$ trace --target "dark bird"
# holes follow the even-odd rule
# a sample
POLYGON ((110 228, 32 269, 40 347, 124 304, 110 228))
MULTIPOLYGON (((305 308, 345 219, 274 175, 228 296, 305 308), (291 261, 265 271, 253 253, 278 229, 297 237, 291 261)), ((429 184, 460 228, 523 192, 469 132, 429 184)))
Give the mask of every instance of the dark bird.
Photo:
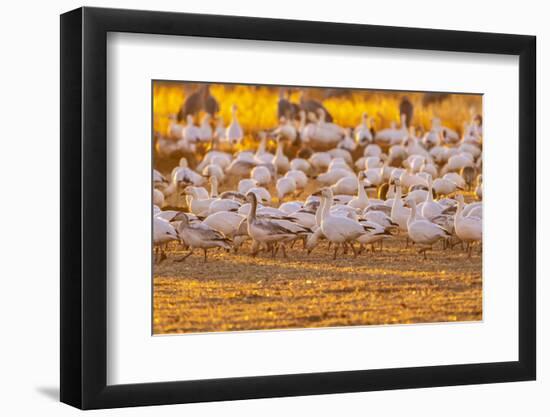
POLYGON ((406 126, 410 128, 413 116, 413 114, 414 110, 413 105, 410 101, 407 96, 404 96, 401 101, 399 107, 400 114, 406 116, 406 126))
POLYGON ((177 117, 178 121, 186 120, 187 116, 190 114, 196 116, 200 111, 204 111, 214 117, 219 110, 219 105, 216 99, 210 94, 209 86, 208 84, 204 84, 186 98, 179 111, 177 117))
POLYGON ((425 106, 436 103, 440 103, 444 100, 449 97, 449 93, 425 93, 422 99, 422 104, 425 106))
POLYGON ((306 112, 306 114, 311 113, 317 114, 318 110, 320 109, 324 110, 325 114, 325 121, 330 123, 333 122, 333 117, 323 105, 323 104, 316 100, 312 99, 306 99, 303 95, 300 100, 300 108, 306 112))
POLYGON ((288 120, 292 120, 297 119, 300 108, 297 104, 290 101, 290 94, 291 94, 290 90, 286 90, 286 98, 285 95, 285 89, 281 89, 279 93, 278 108, 278 119, 284 118, 288 120))

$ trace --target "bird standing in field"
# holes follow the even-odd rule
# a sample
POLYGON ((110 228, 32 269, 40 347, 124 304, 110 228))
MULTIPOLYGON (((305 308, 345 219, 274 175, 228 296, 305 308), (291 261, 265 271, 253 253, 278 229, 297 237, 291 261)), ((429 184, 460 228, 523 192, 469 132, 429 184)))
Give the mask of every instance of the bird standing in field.
POLYGON ((185 213, 181 213, 174 218, 175 221, 181 221, 177 229, 179 237, 185 245, 189 247, 190 251, 188 254, 177 260, 179 262, 183 261, 193 254, 195 249, 202 249, 204 254, 204 262, 207 262, 207 253, 208 249, 219 247, 227 250, 231 249, 230 242, 222 233, 201 222, 190 224, 188 217, 185 213))
POLYGON ((204 111, 214 118, 219 111, 219 105, 217 101, 210 93, 210 88, 209 84, 203 84, 193 93, 186 98, 179 111, 177 117, 178 121, 186 120, 188 115, 196 116, 200 111, 204 111))

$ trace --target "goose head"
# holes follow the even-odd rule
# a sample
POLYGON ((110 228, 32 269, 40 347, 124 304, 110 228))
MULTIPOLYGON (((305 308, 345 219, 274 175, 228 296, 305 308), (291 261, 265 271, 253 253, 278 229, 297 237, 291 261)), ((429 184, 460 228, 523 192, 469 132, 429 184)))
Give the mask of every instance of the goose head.
POLYGON ((173 217, 172 221, 179 221, 183 223, 181 224, 188 225, 189 223, 189 219, 186 213, 180 211, 173 217))
POLYGON ((186 187, 185 187, 182 193, 182 195, 190 195, 194 197, 196 196, 196 190, 194 186, 188 186, 186 187))
POLYGON ((247 202, 251 204, 252 206, 257 205, 257 197, 255 193, 253 192, 248 192, 245 197, 247 202))

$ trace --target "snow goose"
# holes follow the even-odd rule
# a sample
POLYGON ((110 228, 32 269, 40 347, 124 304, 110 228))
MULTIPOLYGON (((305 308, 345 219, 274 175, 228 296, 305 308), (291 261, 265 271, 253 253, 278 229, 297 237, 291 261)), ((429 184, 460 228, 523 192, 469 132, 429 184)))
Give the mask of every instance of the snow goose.
POLYGON ((315 177, 316 180, 320 182, 324 185, 333 185, 341 179, 345 177, 350 177, 355 178, 354 173, 348 169, 342 168, 335 168, 330 170, 315 177))
POLYGON ((273 160, 274 155, 266 150, 267 148, 267 137, 266 132, 262 131, 259 133, 260 141, 260 142, 257 150, 255 154, 255 159, 260 163, 269 163, 273 160))
POLYGON ((443 175, 443 179, 451 181, 455 183, 458 189, 463 190, 466 188, 466 183, 463 177, 459 174, 455 172, 450 172, 452 173, 447 173, 443 175))
POLYGON ((284 145, 282 138, 279 137, 277 140, 277 147, 275 155, 271 162, 275 167, 277 173, 282 174, 286 173, 290 168, 289 158, 285 156, 283 151, 284 145))
POLYGON ((218 182, 223 182, 225 178, 225 174, 222 167, 218 165, 214 164, 209 164, 203 169, 202 174, 203 176, 208 177, 213 177, 217 178, 218 182))
POLYGON ((250 174, 251 179, 255 180, 257 184, 261 186, 268 185, 271 181, 272 179, 271 174, 269 170, 266 166, 258 166, 253 168, 250 174))
POLYGON ((402 199, 401 183, 400 185, 399 179, 395 181, 396 190, 391 211, 391 219, 394 223, 398 224, 400 230, 407 233, 408 229, 407 222, 410 215, 411 210, 403 205, 402 199))
POLYGON ((296 181, 291 177, 284 177, 277 180, 276 186, 278 201, 282 201, 285 196, 296 192, 296 181))
POLYGON ((476 183, 475 193, 478 199, 482 200, 483 196, 482 177, 482 176, 480 173, 477 178, 476 183))
POLYGON ((179 262, 183 261, 193 254, 195 249, 202 249, 204 254, 204 262, 207 262, 207 253, 208 249, 219 247, 227 250, 231 250, 231 242, 223 234, 204 223, 190 223, 186 214, 181 212, 176 218, 180 223, 177 230, 180 238, 190 250, 190 253, 175 261, 179 262))
POLYGON ((253 247, 253 256, 257 255, 259 243, 267 246, 268 250, 271 250, 273 258, 275 255, 275 244, 282 244, 283 255, 286 257, 285 243, 295 239, 301 234, 305 234, 311 231, 304 228, 298 225, 294 225, 288 221, 281 221, 257 216, 257 209, 258 203, 256 195, 250 191, 247 195, 247 200, 251 206, 247 216, 247 221, 248 235, 257 243, 253 247))
POLYGON ((361 122, 355 129, 355 139, 359 146, 365 146, 373 142, 373 138, 372 133, 370 129, 369 123, 369 119, 368 115, 365 111, 362 115, 361 122))
POLYGON ((314 130, 313 130, 310 138, 311 142, 312 142, 323 147, 328 147, 335 146, 341 139, 344 135, 344 131, 341 127, 334 123, 326 121, 326 112, 322 109, 318 109, 317 112, 319 118, 314 130))
POLYGON ((407 227, 408 237, 420 247, 419 253, 423 253, 425 259, 427 259, 426 250, 431 249, 432 245, 441 239, 445 239, 452 235, 442 227, 423 218, 417 218, 416 215, 417 210, 415 201, 411 199, 407 199, 406 202, 411 210, 410 215, 407 221, 407 227))
POLYGON ((350 245, 355 256, 357 256, 357 252, 353 244, 356 239, 373 229, 367 226, 361 225, 359 222, 348 217, 335 215, 331 211, 331 207, 333 203, 333 194, 330 188, 324 188, 321 192, 321 196, 325 201, 321 216, 321 229, 323 234, 330 242, 335 244, 333 259, 336 259, 339 247, 342 245, 346 246, 350 245))
POLYGON ((454 222, 455 231, 459 239, 467 243, 468 257, 471 257, 472 243, 479 242, 482 240, 482 221, 480 218, 471 216, 464 216, 463 212, 464 204, 463 196, 461 194, 457 196, 458 202, 458 206, 454 222))
POLYGON ((306 159, 300 158, 295 158, 290 161, 290 166, 291 170, 298 170, 303 172, 307 174, 311 171, 311 165, 306 159))
POLYGON ((233 239, 238 232, 241 222, 246 218, 244 216, 232 211, 219 211, 209 215, 202 223, 220 232, 225 236, 229 238, 233 239))
POLYGON ((357 144, 351 135, 351 130, 349 129, 344 129, 344 138, 339 142, 337 146, 339 149, 343 149, 352 152, 357 148, 357 144))
POLYGON ((190 212, 200 217, 203 217, 209 214, 209 209, 210 205, 215 199, 210 197, 204 198, 200 195, 196 187, 192 186, 189 186, 184 189, 184 194, 189 197, 188 205, 190 212))
POLYGON ((310 156, 309 161, 310 165, 318 172, 328 169, 332 159, 332 156, 327 152, 315 152, 310 156))
POLYGON ((166 220, 160 217, 154 216, 153 221, 153 243, 156 249, 156 252, 158 252, 155 257, 155 262, 159 263, 164 259, 166 259, 166 256, 162 247, 173 240, 178 240, 178 235, 175 228, 166 220))
POLYGON ((356 187, 357 195, 347 204, 351 207, 362 210, 366 208, 369 204, 368 196, 365 189, 365 185, 363 181, 364 176, 364 172, 359 172, 356 179, 356 187))
POLYGON ((198 140, 201 142, 207 142, 211 140, 213 136, 213 133, 212 128, 210 124, 211 119, 211 115, 207 113, 204 116, 198 129, 198 140))
POLYGON ((238 186, 237 188, 239 193, 246 195, 247 193, 250 189, 259 185, 257 181, 253 179, 243 179, 239 181, 238 186))
POLYGON ((391 145, 398 143, 401 143, 404 138, 408 136, 408 132, 406 124, 406 115, 402 113, 401 118, 401 124, 399 128, 396 127, 396 123, 392 122, 389 128, 378 131, 375 135, 374 140, 377 142, 381 142, 382 144, 391 145))
POLYGON ((166 179, 158 170, 154 169, 153 170, 153 186, 155 187, 159 187, 167 184, 168 182, 166 179))
POLYGON ((455 192, 458 188, 455 182, 447 179, 442 178, 438 178, 433 181, 433 189, 438 196, 446 196, 455 192))
POLYGON ((153 190, 153 204, 159 207, 163 207, 164 205, 164 199, 165 201, 164 195, 161 191, 155 188, 153 190))
POLYGON ((399 227, 399 225, 391 220, 391 218, 385 213, 381 211, 372 210, 363 212, 363 217, 368 221, 376 223, 386 229, 394 229, 399 227))
POLYGON ((427 218, 431 218, 437 216, 441 214, 444 208, 437 202, 433 200, 433 183, 432 178, 430 175, 428 178, 428 192, 425 200, 422 204, 419 210, 423 217, 427 218))
MULTIPOLYGON (((352 196, 358 193, 358 179, 354 176, 349 175, 338 180, 335 184, 331 186, 333 193, 339 195, 347 195, 352 196)), ((364 184, 360 183, 359 187, 364 187, 364 184)), ((354 197, 349 200, 351 201, 354 197)))
POLYGON ((287 214, 291 214, 303 208, 303 204, 299 201, 290 201, 284 203, 279 206, 279 210, 280 210, 287 214))
POLYGON ((299 189, 303 189, 307 186, 308 182, 308 178, 307 176, 303 171, 299 170, 295 170, 291 169, 285 175, 285 177, 294 179, 296 183, 296 188, 299 189))
POLYGON ((281 116, 279 126, 272 132, 274 135, 278 135, 292 143, 296 140, 298 132, 297 131, 291 120, 281 116))
POLYGON ((253 187, 248 190, 247 195, 251 193, 255 194, 257 200, 263 204, 270 204, 272 199, 271 195, 267 189, 266 188, 255 186, 257 187, 253 187))
POLYGON ((186 119, 187 123, 184 129, 183 135, 183 139, 188 143, 194 143, 198 141, 199 141, 201 131, 200 131, 199 127, 195 126, 194 124, 194 120, 193 115, 189 114, 186 119))
POLYGON ((243 131, 241 127, 237 118, 237 105, 233 104, 231 109, 232 113, 232 117, 230 125, 227 128, 225 135, 226 140, 233 146, 239 145, 243 138, 243 131))

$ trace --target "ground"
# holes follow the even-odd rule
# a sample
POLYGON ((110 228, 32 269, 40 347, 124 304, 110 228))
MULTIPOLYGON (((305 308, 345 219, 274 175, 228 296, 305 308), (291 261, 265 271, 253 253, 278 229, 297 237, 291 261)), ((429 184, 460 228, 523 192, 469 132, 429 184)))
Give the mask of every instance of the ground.
POLYGON ((175 244, 170 247, 167 260, 155 267, 154 282, 154 321, 153 330, 155 334, 321 327, 439 322, 478 321, 482 319, 482 295, 481 256, 476 249, 470 259, 457 245, 453 250, 442 250, 440 242, 428 254, 428 260, 424 260, 414 247, 405 248, 405 237, 397 237, 385 242, 382 250, 360 254, 355 260, 350 252, 333 260, 325 242, 309 255, 297 245, 285 260, 279 253, 276 259, 265 253, 253 258, 247 245, 237 254, 214 250, 209 251, 208 263, 204 263, 202 253, 198 251, 184 262, 174 262, 186 252, 175 244))

